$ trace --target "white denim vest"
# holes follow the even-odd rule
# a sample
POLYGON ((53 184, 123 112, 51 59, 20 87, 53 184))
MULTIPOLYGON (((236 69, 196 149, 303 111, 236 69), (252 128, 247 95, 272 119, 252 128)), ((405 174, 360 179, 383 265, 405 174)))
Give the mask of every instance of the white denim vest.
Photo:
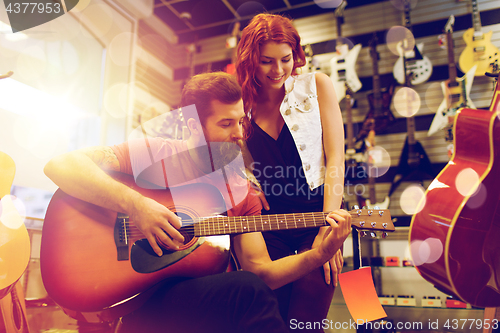
POLYGON ((314 72, 296 76, 290 76, 285 83, 285 96, 280 107, 281 114, 292 135, 302 162, 302 166, 310 189, 313 190, 324 183, 325 173, 325 159, 322 136, 322 129, 319 106, 317 96, 316 82, 314 72))

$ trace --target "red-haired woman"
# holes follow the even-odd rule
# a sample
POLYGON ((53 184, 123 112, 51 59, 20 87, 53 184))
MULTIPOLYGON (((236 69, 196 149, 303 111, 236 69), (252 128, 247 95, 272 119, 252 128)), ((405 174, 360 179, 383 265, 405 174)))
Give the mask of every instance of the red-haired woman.
MULTIPOLYGON (((269 204, 263 214, 297 213, 340 210, 344 188, 344 134, 342 117, 332 82, 328 76, 322 73, 311 73, 299 75, 300 67, 305 66, 305 56, 300 43, 300 38, 290 19, 279 15, 260 14, 255 16, 243 31, 237 50, 236 74, 243 91, 244 106, 251 123, 247 145, 253 159, 252 167, 269 204)), ((280 302, 280 309, 285 322, 321 322, 326 317, 343 263, 342 254, 340 250, 322 267, 293 282, 276 289, 280 302)), ((274 260, 315 248, 320 245, 329 227, 277 231, 263 233, 270 257, 274 260)), ((249 253, 244 260, 250 267, 253 259, 249 253)))

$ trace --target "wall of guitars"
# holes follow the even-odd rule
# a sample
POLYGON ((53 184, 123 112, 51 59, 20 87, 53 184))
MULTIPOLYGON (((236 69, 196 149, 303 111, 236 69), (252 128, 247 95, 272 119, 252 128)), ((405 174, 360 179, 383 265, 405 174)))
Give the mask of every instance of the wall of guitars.
POLYGON ((484 73, 497 71, 500 57, 500 3, 486 0, 438 0, 392 0, 363 5, 353 0, 343 2, 334 12, 295 21, 305 43, 312 52, 311 70, 322 71, 330 75, 337 86, 348 84, 351 89, 336 88, 343 113, 346 132, 346 199, 349 203, 388 206, 393 217, 399 218, 395 226, 408 226, 419 197, 450 159, 453 148, 452 127, 453 116, 458 108, 465 106, 488 109, 493 97, 494 80, 484 73), (366 152, 374 144, 370 159, 379 167, 377 171, 365 174, 357 172, 368 160, 366 152))

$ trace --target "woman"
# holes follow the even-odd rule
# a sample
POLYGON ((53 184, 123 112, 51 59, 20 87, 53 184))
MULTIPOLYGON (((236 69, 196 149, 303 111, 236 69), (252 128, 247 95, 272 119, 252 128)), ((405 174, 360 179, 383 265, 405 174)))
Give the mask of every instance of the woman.
MULTIPOLYGON (((341 206, 344 178, 344 137, 342 117, 331 79, 323 73, 313 73, 298 75, 297 69, 305 65, 305 56, 300 43, 300 37, 289 19, 279 15, 261 14, 255 16, 243 31, 237 50, 236 73, 242 89, 245 108, 251 123, 247 145, 254 161, 252 167, 269 204, 263 214, 338 210, 341 206)), ((286 323, 293 319, 306 322, 321 322, 326 317, 343 262, 340 249, 324 266, 303 278, 276 290, 280 301, 280 310, 286 323)), ((299 253, 318 246, 325 234, 326 228, 313 229, 299 229, 263 233, 269 253, 273 260, 295 253, 299 253)))

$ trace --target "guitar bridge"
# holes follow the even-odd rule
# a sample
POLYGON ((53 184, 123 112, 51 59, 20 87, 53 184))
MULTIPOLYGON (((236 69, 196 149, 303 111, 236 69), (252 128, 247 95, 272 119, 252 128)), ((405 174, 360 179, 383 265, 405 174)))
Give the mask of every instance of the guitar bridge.
POLYGON ((114 231, 114 239, 117 250, 117 260, 119 261, 130 260, 129 253, 129 249, 128 228, 128 224, 129 218, 127 214, 118 213, 115 224, 114 231))

